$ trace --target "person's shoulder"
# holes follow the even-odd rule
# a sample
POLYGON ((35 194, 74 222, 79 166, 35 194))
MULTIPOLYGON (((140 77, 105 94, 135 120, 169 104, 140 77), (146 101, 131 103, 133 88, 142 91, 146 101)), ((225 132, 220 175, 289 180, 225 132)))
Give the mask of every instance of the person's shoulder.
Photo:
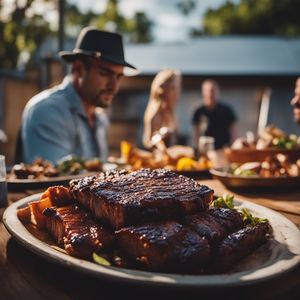
POLYGON ((204 105, 201 105, 197 107, 194 111, 195 115, 197 113, 198 114, 206 111, 206 109, 204 105))
POLYGON ((227 111, 233 112, 233 108, 228 104, 221 101, 219 101, 218 104, 219 108, 227 111))
POLYGON ((48 110, 62 110, 62 107, 66 104, 62 102, 65 98, 65 95, 59 87, 60 86, 55 86, 55 87, 48 89, 45 90, 39 93, 31 98, 26 105, 25 110, 27 113, 30 112, 38 112, 40 113, 44 111, 46 113, 50 111, 48 110))
POLYGON ((219 113, 220 113, 227 119, 231 121, 229 122, 234 122, 238 119, 237 118, 236 114, 234 110, 230 105, 223 103, 218 102, 219 109, 219 113))
POLYGON ((192 115, 192 122, 194 123, 198 123, 200 118, 201 118, 202 115, 207 115, 205 108, 202 104, 201 106, 197 107, 194 111, 192 115))

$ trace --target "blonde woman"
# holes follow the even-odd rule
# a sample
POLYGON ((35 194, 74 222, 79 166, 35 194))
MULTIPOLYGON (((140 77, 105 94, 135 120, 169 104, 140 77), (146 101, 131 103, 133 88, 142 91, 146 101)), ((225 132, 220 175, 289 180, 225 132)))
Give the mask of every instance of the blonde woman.
POLYGON ((150 149, 160 140, 156 137, 162 137, 166 145, 169 146, 176 144, 177 128, 177 124, 175 116, 175 108, 179 98, 181 90, 181 75, 179 71, 170 69, 162 69, 155 77, 152 82, 149 100, 144 115, 144 124, 143 141, 144 147, 150 149))

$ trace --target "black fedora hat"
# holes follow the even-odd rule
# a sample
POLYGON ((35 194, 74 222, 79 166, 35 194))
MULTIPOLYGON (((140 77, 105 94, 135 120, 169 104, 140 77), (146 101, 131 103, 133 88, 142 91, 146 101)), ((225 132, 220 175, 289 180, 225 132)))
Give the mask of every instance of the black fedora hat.
POLYGON ((62 51, 58 53, 62 58, 68 62, 72 62, 77 59, 81 55, 85 55, 103 59, 112 63, 126 67, 132 69, 131 72, 126 72, 131 74, 129 75, 134 75, 138 72, 136 68, 132 65, 125 61, 123 46, 122 36, 120 34, 112 32, 99 30, 91 27, 84 27, 81 31, 77 39, 75 47, 72 51, 62 51))

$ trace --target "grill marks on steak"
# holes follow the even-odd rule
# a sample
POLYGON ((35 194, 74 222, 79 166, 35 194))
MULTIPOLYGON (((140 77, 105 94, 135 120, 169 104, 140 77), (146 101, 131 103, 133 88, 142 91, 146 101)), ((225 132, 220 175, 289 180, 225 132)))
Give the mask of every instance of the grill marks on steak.
POLYGON ((74 205, 71 206, 46 208, 43 213, 47 217, 46 224, 47 229, 60 246, 63 246, 67 253, 73 256, 84 258, 90 257, 93 251, 101 251, 111 247, 113 240, 113 234, 95 221, 89 212, 74 205))
POLYGON ((201 185, 192 179, 183 176, 179 176, 175 173, 171 171, 163 169, 149 170, 151 169, 143 169, 138 171, 130 173, 122 173, 114 172, 109 174, 71 181, 70 185, 70 189, 77 201, 92 211, 98 219, 109 224, 116 230, 126 226, 148 222, 171 219, 175 220, 186 215, 206 210, 213 199, 213 190, 203 185, 201 185))
POLYGON ((183 223, 185 224, 200 235, 206 237, 214 249, 228 234, 229 234, 240 229, 244 226, 242 218, 239 212, 235 210, 228 209, 222 208, 213 208, 203 212, 187 216, 183 219, 183 223))
MULTIPOLYGON (((171 271, 191 273, 196 272, 200 273, 205 268, 213 261, 216 253, 221 242, 230 234, 239 230, 244 226, 242 218, 239 212, 235 210, 220 208, 213 208, 206 211, 195 214, 189 215, 183 218, 181 224, 172 221, 147 224, 140 226, 124 228, 116 232, 116 238, 119 246, 131 259, 135 259, 140 262, 148 269, 156 271, 171 271)), ((233 245, 232 251, 237 251, 235 245, 233 245)), ((240 257, 245 256, 241 252, 240 257)))
POLYGON ((199 269, 209 261, 211 257, 210 245, 205 237, 200 237, 197 233, 182 225, 174 221, 166 221, 153 223, 140 226, 123 228, 115 233, 119 247, 132 259, 137 261, 147 269, 153 271, 184 272, 188 273, 199 269))
POLYGON ((208 209, 213 197, 213 191, 207 187, 199 184, 193 180, 163 169, 154 170, 144 169, 133 173, 121 172, 109 172, 71 181, 70 186, 70 192, 77 202, 88 209, 91 213, 73 205, 65 207, 45 209, 44 213, 47 217, 47 228, 60 245, 65 247, 66 251, 71 255, 84 258, 90 257, 92 252, 100 252, 112 246, 113 240, 115 248, 109 254, 109 260, 115 265, 141 268, 152 271, 185 273, 220 272, 227 270, 260 245, 266 241, 271 229, 269 224, 259 224, 254 227, 245 227, 240 214, 235 210, 218 208, 208 209), (116 230, 114 234, 97 223, 94 217, 116 230))
POLYGON ((219 272, 227 270, 235 264, 240 260, 248 255, 254 250, 260 246, 267 241, 270 236, 272 229, 269 223, 265 222, 266 223, 259 223, 254 226, 248 226, 241 229, 229 235, 218 245, 217 252, 215 256, 212 270, 219 272))

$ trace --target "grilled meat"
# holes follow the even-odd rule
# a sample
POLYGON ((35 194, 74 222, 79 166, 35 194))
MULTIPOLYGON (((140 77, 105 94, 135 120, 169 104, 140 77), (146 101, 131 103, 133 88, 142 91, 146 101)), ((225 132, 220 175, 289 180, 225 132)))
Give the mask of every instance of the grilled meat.
POLYGON ((215 209, 213 208, 206 211, 211 215, 224 227, 225 227, 228 232, 229 233, 237 230, 245 226, 244 225, 241 215, 235 209, 219 208, 215 209))
POLYGON ((162 221, 164 222, 150 223, 136 227, 132 227, 123 228, 116 232, 116 238, 119 246, 131 259, 136 260, 147 269, 152 271, 183 272, 189 272, 198 271, 211 259, 211 252, 209 243, 205 237, 201 237, 195 232, 174 221, 162 221))
POLYGON ((211 202, 213 197, 213 190, 203 185, 201 185, 192 179, 178 175, 174 172, 163 169, 149 170, 151 169, 143 169, 129 174, 116 172, 107 174, 102 174, 82 179, 74 180, 70 182, 70 189, 77 201, 84 206, 90 209, 98 219, 109 224, 116 230, 127 226, 139 224, 150 221, 169 220, 175 220, 186 215, 206 210, 211 202))
POLYGON ((201 236, 205 236, 208 240, 213 248, 217 245, 229 234, 243 227, 243 221, 240 214, 235 210, 226 209, 220 208, 214 208, 207 211, 187 216, 183 220, 184 224, 185 224, 195 231, 201 236))
POLYGON ((96 223, 91 214, 75 205, 57 208, 54 207, 45 209, 43 213, 46 217, 46 227, 52 236, 60 246, 64 247, 68 254, 82 258, 86 258, 91 256, 92 252, 105 250, 111 246, 113 241, 113 234, 102 226, 96 223))
POLYGON ((218 247, 217 252, 215 256, 212 270, 217 271, 226 271, 234 265, 243 258, 250 254, 254 250, 260 246, 267 241, 272 231, 272 229, 269 223, 265 222, 266 223, 260 223, 254 226, 248 226, 241 229, 229 235, 222 241, 218 247))
POLYGON ((245 227, 239 211, 221 208, 209 208, 213 195, 213 190, 191 179, 164 169, 143 169, 132 173, 124 172, 107 172, 71 181, 69 190, 59 186, 50 188, 43 194, 41 201, 47 201, 52 207, 46 208, 43 212, 47 229, 55 239, 70 255, 82 258, 90 258, 93 252, 106 252, 107 257, 113 265, 128 267, 140 268, 151 271, 186 273, 221 272, 228 269, 267 240, 272 227, 267 223, 259 224, 253 227, 245 227), (103 224, 108 224, 115 232, 97 223, 96 218, 103 224), (75 200, 80 206, 74 205, 75 200), (67 205, 63 207, 53 207, 58 206, 67 205))

